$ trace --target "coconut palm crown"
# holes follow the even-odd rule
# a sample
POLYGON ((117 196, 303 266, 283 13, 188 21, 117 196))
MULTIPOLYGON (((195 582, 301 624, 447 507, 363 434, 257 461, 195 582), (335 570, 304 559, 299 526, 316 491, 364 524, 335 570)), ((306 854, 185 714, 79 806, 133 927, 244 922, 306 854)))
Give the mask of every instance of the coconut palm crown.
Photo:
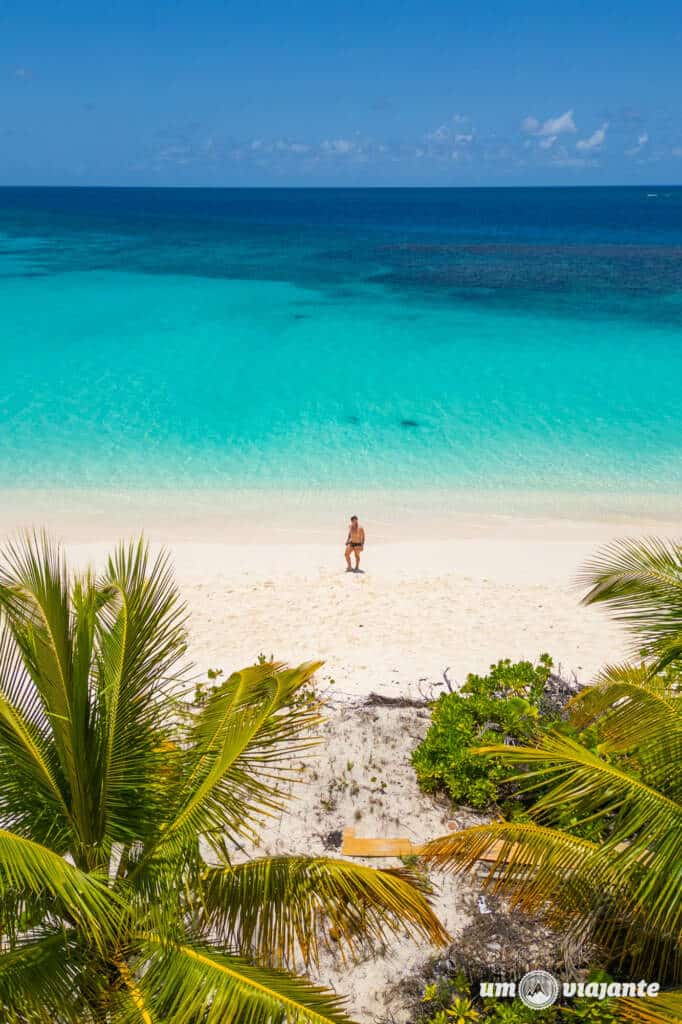
MULTIPOLYGON (((581 691, 568 706, 576 736, 553 733, 540 735, 533 747, 496 746, 477 749, 479 755, 493 754, 519 767, 518 785, 539 793, 526 821, 496 821, 436 839, 422 850, 427 863, 449 870, 470 871, 485 854, 492 861, 485 884, 526 910, 544 914, 550 923, 575 938, 596 940, 609 964, 644 973, 668 986, 682 982, 682 689, 682 548, 665 540, 616 541, 598 554, 583 570, 579 583, 589 588, 584 603, 605 603, 633 634, 635 650, 645 656, 644 662, 606 667, 592 686, 581 691)), ((658 1001, 621 1001, 618 1014, 624 1019, 656 1023, 682 1020, 682 989, 663 993, 658 1001)))
POLYGON ((543 913, 551 924, 579 940, 592 939, 601 945, 612 966, 626 965, 631 972, 646 972, 662 982, 678 982, 682 976, 680 949, 682 910, 680 890, 682 819, 682 788, 679 768, 682 751, 682 708, 676 684, 665 678, 649 676, 646 669, 629 666, 607 668, 598 681, 574 698, 570 716, 575 729, 597 731, 597 744, 557 733, 541 734, 534 746, 491 746, 476 750, 480 755, 492 754, 520 767, 516 782, 527 791, 540 790, 526 821, 495 821, 433 840, 422 851, 429 862, 447 869, 470 870, 484 855, 492 860, 486 884, 529 912, 543 913))
POLYGON ((283 808, 292 754, 310 745, 310 730, 319 720, 319 707, 309 693, 315 662, 291 670, 273 662, 250 667, 217 684, 200 707, 191 704, 181 670, 187 647, 186 618, 166 555, 152 559, 143 541, 114 550, 102 575, 69 573, 63 551, 44 536, 30 535, 4 549, 0 566, 0 1019, 7 1024, 254 1024, 347 1022, 343 1000, 286 969, 314 964, 331 931, 340 950, 352 956, 360 943, 382 941, 391 933, 407 931, 437 943, 446 940, 421 884, 405 870, 374 870, 336 859, 298 856, 254 859, 233 855, 256 837, 262 818, 283 808))
POLYGON ((618 539, 605 546, 585 565, 576 582, 587 589, 582 603, 604 605, 633 637, 633 654, 647 658, 654 672, 682 659, 682 546, 670 540, 652 537, 639 540, 618 539))

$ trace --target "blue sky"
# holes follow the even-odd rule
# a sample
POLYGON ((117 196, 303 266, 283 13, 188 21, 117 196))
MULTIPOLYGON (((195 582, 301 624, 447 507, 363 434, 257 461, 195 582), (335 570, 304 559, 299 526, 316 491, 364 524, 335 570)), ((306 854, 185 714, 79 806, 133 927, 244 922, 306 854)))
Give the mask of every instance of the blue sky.
POLYGON ((682 23, 679 1, 571 0, 476 3, 386 0, 364 3, 275 0, 164 0, 77 0, 0 1, 0 184, 247 185, 470 185, 680 183, 682 179, 682 23))

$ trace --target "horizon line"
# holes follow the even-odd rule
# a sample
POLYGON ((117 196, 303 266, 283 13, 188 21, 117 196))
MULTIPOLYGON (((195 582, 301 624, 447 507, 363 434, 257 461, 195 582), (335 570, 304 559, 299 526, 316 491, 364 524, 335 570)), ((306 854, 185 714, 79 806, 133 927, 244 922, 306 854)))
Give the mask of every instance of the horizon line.
POLYGON ((38 190, 42 189, 103 190, 160 190, 267 191, 329 191, 336 190, 359 191, 410 191, 499 190, 521 190, 540 189, 547 190, 614 189, 682 189, 682 183, 651 183, 634 183, 585 184, 536 184, 532 185, 510 184, 484 185, 365 185, 348 184, 330 185, 325 184, 307 185, 272 185, 258 184, 254 185, 150 184, 0 184, 0 190, 13 189, 38 190))

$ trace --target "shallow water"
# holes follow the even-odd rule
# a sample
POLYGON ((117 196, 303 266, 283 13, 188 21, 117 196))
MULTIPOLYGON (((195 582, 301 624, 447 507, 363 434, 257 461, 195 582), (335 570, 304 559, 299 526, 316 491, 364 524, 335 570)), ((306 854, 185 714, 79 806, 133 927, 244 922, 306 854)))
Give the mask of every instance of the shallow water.
POLYGON ((680 381, 682 377, 682 190, 627 189, 533 190, 0 190, 0 275, 2 386, 0 393, 0 487, 448 487, 503 490, 679 493, 682 489, 680 381))

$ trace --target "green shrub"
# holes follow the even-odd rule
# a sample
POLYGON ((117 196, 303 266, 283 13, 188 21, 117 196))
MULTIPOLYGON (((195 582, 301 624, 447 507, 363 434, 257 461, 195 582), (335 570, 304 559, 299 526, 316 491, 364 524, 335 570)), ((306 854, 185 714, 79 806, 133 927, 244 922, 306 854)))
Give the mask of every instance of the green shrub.
MULTIPOLYGON (((540 704, 553 664, 548 654, 542 654, 536 664, 526 661, 514 663, 507 659, 494 664, 487 676, 469 675, 460 692, 441 695, 432 707, 432 722, 426 737, 413 753, 412 760, 421 788, 428 792, 445 789, 454 801, 478 808, 501 802, 512 794, 512 786, 506 781, 519 770, 502 764, 497 758, 470 754, 470 748, 505 742, 522 744, 530 741, 540 725, 540 704)), ((542 725, 555 724, 556 719, 542 721, 542 725)))
MULTIPOLYGON (((414 1024, 494 1024, 618 1024, 612 1000, 601 1000, 584 998, 566 1002, 561 1000, 554 1005, 543 1010, 530 1009, 518 998, 507 1000, 484 1000, 472 993, 471 985, 463 973, 459 972, 455 975, 426 985, 419 1008, 414 1018, 414 1024)), ((613 980, 605 972, 593 968, 588 975, 588 980, 613 980)))
POLYGON ((616 1024, 617 1018, 610 1001, 586 1000, 577 1000, 571 1005, 556 1005, 545 1010, 530 1009, 518 999, 503 1002, 491 1001, 477 1009, 477 1003, 459 998, 454 1000, 445 1008, 437 1010, 429 1017, 421 1019, 420 1024, 458 1024, 458 1020, 465 1024, 471 1024, 475 1021, 479 1024, 616 1024))

